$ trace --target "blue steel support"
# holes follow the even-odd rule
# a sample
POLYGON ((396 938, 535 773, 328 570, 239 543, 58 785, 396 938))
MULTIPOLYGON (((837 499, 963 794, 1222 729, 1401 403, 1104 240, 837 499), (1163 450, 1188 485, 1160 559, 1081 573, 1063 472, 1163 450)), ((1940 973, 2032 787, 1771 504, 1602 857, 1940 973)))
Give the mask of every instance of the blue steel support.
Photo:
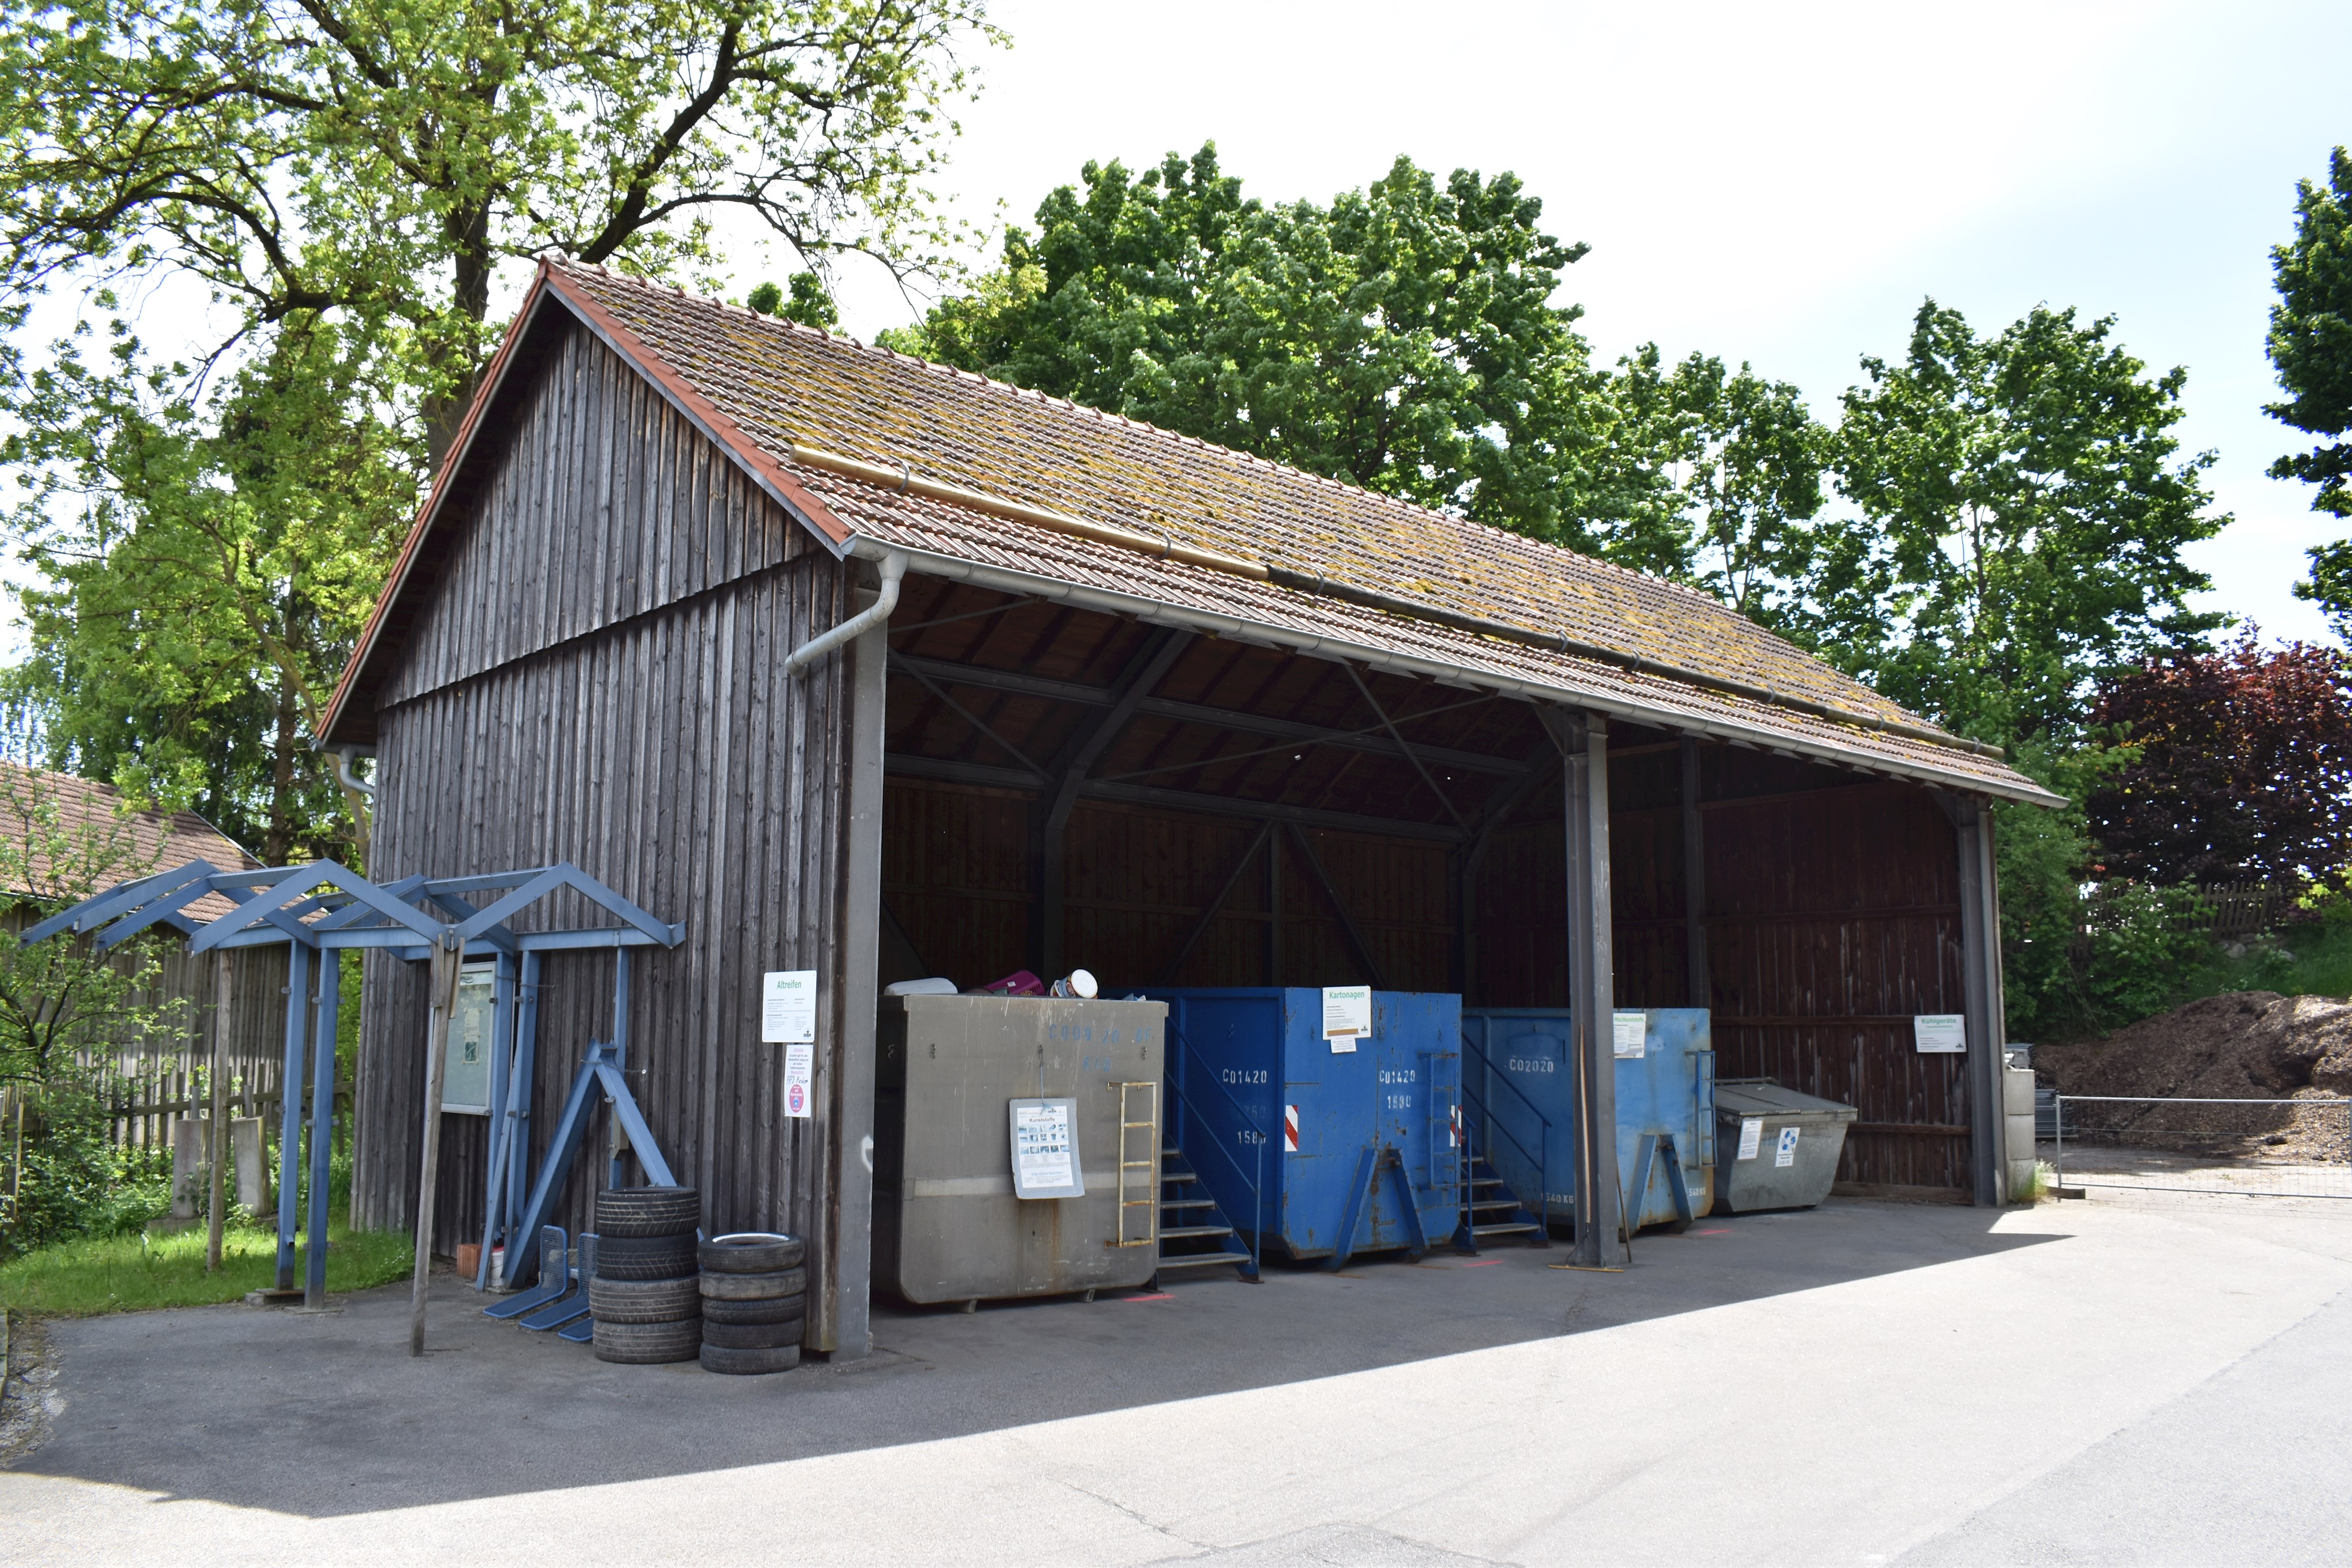
POLYGON ((532 1106, 535 1096, 535 1044, 542 960, 536 951, 526 951, 521 959, 516 1024, 516 1040, 508 1109, 507 1194, 504 1235, 509 1247, 519 1231, 528 1184, 532 1106))
POLYGON ((302 1094, 305 1077, 305 1025, 309 1002, 310 950, 304 943, 289 943, 283 1072, 281 1076, 281 1117, 278 1214, 277 1290, 289 1291, 294 1284, 296 1238, 299 1218, 300 1130, 302 1124, 302 1094))
POLYGON ((1676 1228, 1686 1228, 1695 1218, 1694 1207, 1676 1143, 1672 1135, 1651 1133, 1642 1136, 1637 1155, 1635 1176, 1622 1194, 1621 1228, 1628 1242, 1640 1225, 1640 1218, 1646 1206, 1648 1190, 1656 1159, 1663 1148, 1670 1189, 1677 1213, 1676 1228))
POLYGON ((608 1061, 597 1064, 595 1072, 604 1087, 612 1114, 645 1171, 649 1186, 674 1186, 677 1184, 620 1070, 608 1061))
POLYGON ((589 1281, 594 1277, 597 1237, 593 1233, 583 1233, 578 1239, 578 1260, 575 1268, 568 1263, 563 1271, 566 1283, 576 1280, 576 1290, 520 1319, 520 1327, 538 1333, 559 1328, 590 1314, 589 1281))
MULTIPOLYGON (((531 1289, 500 1300, 482 1309, 484 1314, 499 1320, 520 1316, 562 1297, 570 1285, 568 1269, 561 1266, 551 1271, 552 1277, 531 1289)), ((551 1224, 541 1228, 532 1239, 530 1250, 534 1256, 550 1254, 562 1260, 567 1251, 567 1232, 551 1224)))
POLYGON ((510 1044, 514 996, 514 962, 509 953, 499 952, 494 964, 494 1000, 489 1073, 488 1141, 482 1242, 475 1283, 476 1290, 487 1289, 492 1248, 499 1228, 505 1169, 506 1103, 510 1090, 510 1044))
POLYGON ((562 1190, 587 1128, 591 1089, 603 1087, 596 1067, 602 1062, 606 1047, 601 1042, 593 1042, 571 1090, 560 1119, 550 1138, 544 1159, 527 1203, 518 1241, 510 1239, 505 1264, 508 1281, 529 1279, 536 1272, 541 1228, 562 1190))
MULTIPOLYGON (((325 1305, 331 1159, 333 1138, 335 1067, 341 953, 331 950, 320 954, 312 1065, 309 1212, 304 1304, 314 1309, 325 1305)), ((298 1085, 287 1089, 289 1099, 299 1096, 298 1085)))
MULTIPOLYGON (((614 947, 614 1013, 609 1059, 617 1074, 625 1074, 629 1000, 630 963, 627 948, 614 947)), ((614 1142, 610 1160, 606 1187, 618 1188, 625 1184, 625 1157, 614 1142)), ((634 1111, 634 1101, 625 1089, 625 1076, 618 1080, 624 1086, 614 1099, 614 1104, 629 1103, 634 1111)), ((651 1185, 668 1186, 676 1184, 664 1179, 651 1185)), ((634 1144, 635 1128, 626 1129, 634 1144)))
POLYGON ((1335 1241, 1335 1249, 1328 1267, 1332 1272, 1343 1269, 1352 1255, 1354 1239, 1370 1199, 1370 1192, 1377 1175, 1379 1150, 1368 1146, 1360 1155, 1357 1173, 1335 1241))

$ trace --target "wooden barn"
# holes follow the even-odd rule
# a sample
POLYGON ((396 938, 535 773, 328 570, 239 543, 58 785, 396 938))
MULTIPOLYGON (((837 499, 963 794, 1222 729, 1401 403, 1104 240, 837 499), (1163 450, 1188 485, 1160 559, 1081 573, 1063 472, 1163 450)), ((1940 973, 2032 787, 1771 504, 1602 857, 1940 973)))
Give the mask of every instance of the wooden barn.
MULTIPOLYGON (((1709 1006, 1721 1075, 1760 1074, 1858 1107, 1839 1174, 1850 1190, 1990 1203, 2002 1197, 1998 920, 1988 802, 2051 799, 1987 749, 1939 732, 1701 594, 1515 536, 1034 393, 578 265, 542 265, 334 699, 320 744, 374 756, 379 799, 370 871, 379 881, 570 861, 688 933, 682 946, 637 957, 629 1022, 633 1082, 678 1180, 701 1187, 712 1224, 791 1229, 812 1239, 810 1347, 849 1356, 866 1350, 876 993, 892 978, 1091 968, 1111 996, 1148 985, 1345 985, 1460 992, 1472 1006, 1565 1006, 1602 1025, 1612 1007, 1709 1006), (779 1047, 760 1043, 761 977, 777 969, 819 973, 814 1115, 785 1114, 779 1047), (1965 1014, 1965 1054, 1916 1051, 1913 1017, 1965 1014)), ((404 1226, 415 1201, 425 1004, 422 972, 377 957, 368 974, 358 1102, 357 1222, 404 1226)), ((610 956, 551 956, 541 1007, 538 1097, 561 1096, 589 1039, 610 1029, 610 956)), ((437 1248, 480 1232, 482 1123, 452 1116, 444 1134, 437 1248)))

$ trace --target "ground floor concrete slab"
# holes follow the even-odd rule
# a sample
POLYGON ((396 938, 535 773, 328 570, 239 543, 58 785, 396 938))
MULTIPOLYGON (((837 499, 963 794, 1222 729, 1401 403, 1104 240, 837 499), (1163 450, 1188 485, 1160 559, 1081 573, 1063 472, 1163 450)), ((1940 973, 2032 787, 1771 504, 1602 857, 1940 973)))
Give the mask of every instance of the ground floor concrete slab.
POLYGON ((1643 1239, 1626 1274, 1562 1272, 1560 1249, 1355 1263, 1341 1273, 1270 1270, 1265 1285, 1200 1280, 1146 1296, 878 1315, 873 1360, 753 1380, 594 1363, 587 1350, 482 1319, 455 1283, 441 1290, 424 1360, 405 1355, 405 1291, 370 1292, 317 1318, 233 1307, 54 1324, 57 1408, 49 1442, 0 1478, 0 1562, 471 1562, 512 1552, 578 1563, 700 1562, 1139 1564, 2331 1561, 2352 1536, 2352 1218, 2329 1207, 2215 1198, 2176 1203, 2090 1202, 2003 1212, 1836 1200, 1811 1213, 1708 1219, 1686 1236, 1643 1239))

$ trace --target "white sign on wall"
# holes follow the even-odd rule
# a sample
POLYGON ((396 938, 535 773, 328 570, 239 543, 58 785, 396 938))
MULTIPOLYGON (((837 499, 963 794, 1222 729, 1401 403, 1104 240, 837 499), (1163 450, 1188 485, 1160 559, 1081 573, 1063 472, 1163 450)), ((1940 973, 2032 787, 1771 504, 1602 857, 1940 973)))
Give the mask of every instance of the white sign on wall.
POLYGON ((1760 1117, 1742 1118, 1736 1159, 1739 1161, 1754 1160, 1758 1155, 1763 1122, 1760 1117))
POLYGON ((1612 1030, 1614 1056, 1622 1059, 1643 1060, 1645 1053, 1646 1026, 1646 1011, 1615 1011, 1612 1016, 1612 1030))
POLYGON ((814 1043, 815 1037, 816 970, 768 972, 763 977, 762 1043, 814 1043))
POLYGON ((1965 1016, 1958 1014, 1942 1015, 1915 1015, 1914 1021, 1916 1048, 1919 1053, 1964 1053, 1966 1050, 1965 1016))
POLYGON ((1370 986, 1326 988, 1322 988, 1322 1036, 1330 1042, 1333 1053, 1355 1052, 1358 1040, 1370 1037, 1372 1030, 1370 986))

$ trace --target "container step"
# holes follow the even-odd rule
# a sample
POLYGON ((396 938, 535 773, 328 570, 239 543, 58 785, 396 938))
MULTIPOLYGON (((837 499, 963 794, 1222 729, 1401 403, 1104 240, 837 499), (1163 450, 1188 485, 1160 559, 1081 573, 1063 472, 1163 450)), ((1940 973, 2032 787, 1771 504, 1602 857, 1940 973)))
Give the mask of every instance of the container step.
POLYGON ((1191 1208, 1215 1207, 1215 1199, 1206 1196, 1187 1197, 1163 1197, 1160 1202, 1160 1206, 1163 1210, 1191 1208))
POLYGON ((1160 1234, 1162 1241, 1172 1239, 1185 1239, 1196 1238, 1230 1236, 1234 1233, 1232 1227, 1219 1225, 1163 1228, 1160 1234))
POLYGON ((1250 1257, 1245 1251, 1223 1251, 1220 1250, 1193 1254, 1162 1255, 1158 1261, 1158 1270, 1163 1273, 1178 1270, 1247 1264, 1250 1257))
POLYGON ((1165 1185, 1174 1185, 1193 1183, 1199 1181, 1199 1176, 1191 1171, 1176 1172, 1162 1171, 1160 1179, 1165 1185))
POLYGON ((1520 1206, 1516 1198, 1507 1197, 1494 1199, 1475 1199, 1471 1206, 1474 1211, 1486 1210, 1516 1211, 1520 1206))
POLYGON ((1528 1234, 1542 1228, 1534 1222, 1509 1222, 1471 1227, 1470 1234, 1475 1238, 1517 1234, 1528 1234))

